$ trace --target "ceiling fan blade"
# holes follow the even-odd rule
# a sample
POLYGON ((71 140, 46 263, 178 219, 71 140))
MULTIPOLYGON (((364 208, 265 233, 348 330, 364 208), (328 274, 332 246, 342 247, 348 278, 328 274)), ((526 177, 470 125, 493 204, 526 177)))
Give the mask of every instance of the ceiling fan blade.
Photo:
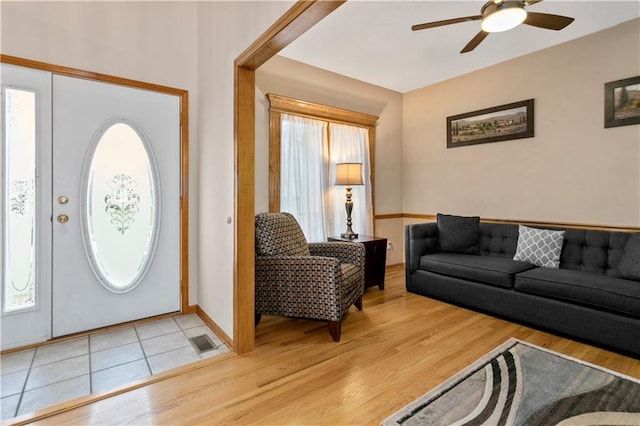
POLYGON ((482 16, 478 15, 473 15, 475 16, 470 16, 458 18, 444 20, 427 23, 413 25, 411 28, 414 32, 415 31, 431 28, 458 23, 474 21, 482 19, 482 16))
POLYGON ((486 38, 489 33, 484 31, 480 31, 462 50, 460 53, 465 53, 469 52, 473 50, 486 38))
POLYGON ((536 27, 553 30, 561 30, 573 22, 574 18, 551 14, 531 12, 528 12, 524 24, 536 27))
POLYGON ((540 2, 544 0, 525 0, 525 2, 524 2, 526 6, 530 6, 532 5, 540 2))

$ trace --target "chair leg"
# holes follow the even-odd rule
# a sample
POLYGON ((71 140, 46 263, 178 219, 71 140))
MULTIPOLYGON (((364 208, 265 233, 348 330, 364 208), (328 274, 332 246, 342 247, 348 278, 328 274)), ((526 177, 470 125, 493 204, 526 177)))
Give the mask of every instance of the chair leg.
POLYGON ((341 321, 329 321, 328 326, 330 335, 332 336, 333 340, 337 342, 340 340, 341 334, 341 321))
POLYGON ((261 320, 262 314, 260 313, 255 313, 255 326, 257 326, 261 320))
POLYGON ((362 299, 363 301, 362 294, 354 303, 357 309, 361 311, 362 309, 362 299))

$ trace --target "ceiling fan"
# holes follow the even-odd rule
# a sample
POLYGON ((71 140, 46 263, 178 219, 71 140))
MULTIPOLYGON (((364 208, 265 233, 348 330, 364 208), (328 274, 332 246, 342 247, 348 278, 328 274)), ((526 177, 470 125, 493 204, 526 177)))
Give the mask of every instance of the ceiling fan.
POLYGON ((532 12, 527 12, 524 8, 540 2, 543 0, 521 0, 517 1, 503 0, 491 0, 484 4, 480 11, 480 15, 476 15, 432 22, 414 25, 410 28, 415 31, 447 25, 465 22, 481 20, 481 31, 464 47, 460 53, 466 53, 475 49, 487 36, 490 32, 501 32, 514 28, 522 23, 536 27, 553 30, 560 30, 564 28, 574 21, 574 18, 551 14, 532 12))

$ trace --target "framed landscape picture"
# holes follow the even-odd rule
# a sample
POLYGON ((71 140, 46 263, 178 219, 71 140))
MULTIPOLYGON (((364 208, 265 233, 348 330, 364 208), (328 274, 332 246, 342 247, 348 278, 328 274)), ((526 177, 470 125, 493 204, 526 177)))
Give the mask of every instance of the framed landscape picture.
POLYGON ((447 148, 526 138, 534 137, 534 99, 522 101, 447 117, 447 148))
POLYGON ((605 83, 605 109, 604 113, 605 119, 605 128, 637 124, 640 124, 640 76, 636 77, 605 83))

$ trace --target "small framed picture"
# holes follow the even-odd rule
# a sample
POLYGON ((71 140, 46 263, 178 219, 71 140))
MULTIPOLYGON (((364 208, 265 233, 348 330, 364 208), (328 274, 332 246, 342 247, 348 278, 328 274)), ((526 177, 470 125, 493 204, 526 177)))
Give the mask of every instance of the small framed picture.
POLYGON ((605 97, 604 114, 605 128, 630 125, 636 124, 640 124, 640 76, 605 83, 605 97))
POLYGON ((447 148, 525 138, 534 137, 534 98, 524 101, 516 102, 466 113, 447 117, 447 148))

